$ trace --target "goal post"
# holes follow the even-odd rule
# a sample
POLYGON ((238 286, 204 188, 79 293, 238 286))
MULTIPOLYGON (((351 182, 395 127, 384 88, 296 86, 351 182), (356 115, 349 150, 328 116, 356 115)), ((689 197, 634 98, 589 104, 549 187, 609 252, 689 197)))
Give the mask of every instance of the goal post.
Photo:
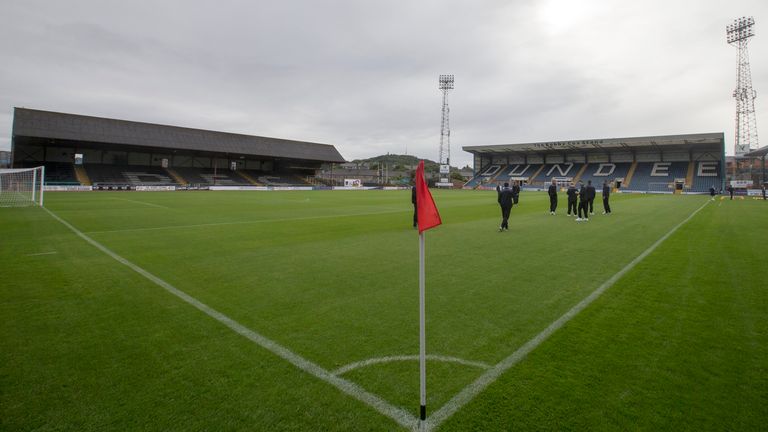
POLYGON ((20 207, 38 205, 42 207, 44 203, 44 185, 45 171, 43 166, 34 168, 14 169, 0 169, 0 207, 20 207))

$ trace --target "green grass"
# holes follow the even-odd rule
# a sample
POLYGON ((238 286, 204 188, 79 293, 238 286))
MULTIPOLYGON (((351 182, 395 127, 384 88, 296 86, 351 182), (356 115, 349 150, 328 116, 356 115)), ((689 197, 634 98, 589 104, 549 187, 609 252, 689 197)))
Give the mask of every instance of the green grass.
MULTIPOLYGON (((0 209, 4 233, 0 247, 0 430, 399 430, 399 424, 239 335, 83 241, 40 208, 0 209)), ((712 202, 581 313, 440 426, 439 430, 588 429, 617 430, 760 430, 768 420, 768 295, 765 281, 768 204, 761 200, 712 202)), ((418 353, 418 240, 411 223, 410 191, 301 192, 46 193, 46 207, 107 248, 227 316, 330 371, 356 361, 418 353)), ((498 233, 499 212, 493 191, 434 191, 444 224, 427 232, 427 352, 495 365, 532 338, 705 203, 705 196, 613 196, 614 214, 579 223, 563 215, 564 196, 557 216, 549 216, 546 194, 524 193, 519 207, 513 209, 509 232, 498 233)), ((418 412, 418 364, 414 360, 370 365, 342 376, 415 416, 418 412)), ((433 413, 484 371, 475 367, 430 360, 428 364, 428 410, 433 413)))

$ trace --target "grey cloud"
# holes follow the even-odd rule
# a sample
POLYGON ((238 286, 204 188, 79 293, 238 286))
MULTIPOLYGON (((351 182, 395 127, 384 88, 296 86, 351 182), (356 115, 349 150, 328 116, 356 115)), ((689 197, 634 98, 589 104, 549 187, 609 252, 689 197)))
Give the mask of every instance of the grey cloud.
MULTIPOLYGON (((33 0, 4 2, 0 6, 0 99, 0 146, 8 146, 13 105, 335 144, 347 159, 404 151, 434 160, 438 153, 441 96, 437 88, 437 74, 456 74, 456 89, 450 94, 453 164, 469 163, 471 159, 459 149, 465 145, 648 134, 723 131, 732 136, 734 102, 729 94, 735 84, 736 50, 725 43, 724 26, 742 13, 754 14, 759 28, 752 46, 754 87, 760 92, 768 89, 762 25, 768 26, 768 5, 756 0, 687 2, 681 1, 612 2, 555 0, 518 2, 498 1, 319 1, 129 2, 73 0, 66 2, 33 0)), ((768 106, 758 99, 758 126, 763 125, 768 106)))

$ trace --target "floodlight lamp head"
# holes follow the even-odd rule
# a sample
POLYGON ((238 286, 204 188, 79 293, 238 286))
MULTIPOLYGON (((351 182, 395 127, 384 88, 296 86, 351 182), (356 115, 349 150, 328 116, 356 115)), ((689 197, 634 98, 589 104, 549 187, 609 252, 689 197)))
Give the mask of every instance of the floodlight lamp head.
POLYGON ((454 75, 439 75, 439 89, 444 90, 453 89, 454 87, 454 75))
POLYGON ((754 32, 753 28, 754 24, 754 17, 740 17, 742 18, 735 19, 734 22, 726 27, 727 40, 729 44, 740 42, 754 36, 754 32))

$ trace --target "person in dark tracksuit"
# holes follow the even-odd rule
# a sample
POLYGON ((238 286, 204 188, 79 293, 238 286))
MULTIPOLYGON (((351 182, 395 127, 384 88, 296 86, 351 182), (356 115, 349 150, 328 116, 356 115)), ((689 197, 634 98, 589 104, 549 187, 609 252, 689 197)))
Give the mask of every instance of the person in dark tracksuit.
POLYGON ((593 206, 594 200, 596 196, 596 192, 595 188, 592 184, 592 180, 588 180, 587 187, 586 187, 588 202, 589 214, 594 215, 594 210, 593 206))
POLYGON ((504 188, 499 188, 498 184, 496 188, 498 196, 498 202, 501 208, 502 214, 502 222, 499 228, 500 232, 508 229, 508 221, 513 204, 513 196, 512 189, 510 189, 508 183, 504 183, 504 188))
POLYGON ((515 181, 513 184, 512 188, 513 204, 516 205, 519 203, 519 199, 520 189, 519 181, 515 181))
POLYGON ((604 210, 603 213, 604 215, 611 214, 611 210, 609 202, 610 188, 607 179, 603 184, 602 197, 604 210))
POLYGON ((575 216, 577 215, 577 200, 578 192, 573 183, 571 182, 567 190, 566 195, 567 193, 568 210, 567 215, 570 216, 572 215, 575 216))
POLYGON ((557 206, 557 191, 556 180, 553 179, 551 184, 548 189, 548 193, 550 201, 550 214, 554 216, 557 206))
POLYGON ((579 199, 578 213, 576 221, 589 221, 588 217, 589 215, 588 211, 589 195, 587 188, 582 182, 580 182, 579 199), (582 216, 582 211, 583 213, 583 219, 582 216))
POLYGON ((417 228, 418 225, 417 208, 416 202, 417 198, 416 188, 414 185, 412 188, 412 203, 414 208, 413 219, 413 228, 417 228))
POLYGON ((727 188, 728 194, 729 192, 730 200, 733 200, 734 193, 734 189, 732 185, 728 185, 727 188))
POLYGON ((712 202, 713 201, 715 200, 715 194, 716 192, 714 186, 711 186, 709 190, 712 202))

